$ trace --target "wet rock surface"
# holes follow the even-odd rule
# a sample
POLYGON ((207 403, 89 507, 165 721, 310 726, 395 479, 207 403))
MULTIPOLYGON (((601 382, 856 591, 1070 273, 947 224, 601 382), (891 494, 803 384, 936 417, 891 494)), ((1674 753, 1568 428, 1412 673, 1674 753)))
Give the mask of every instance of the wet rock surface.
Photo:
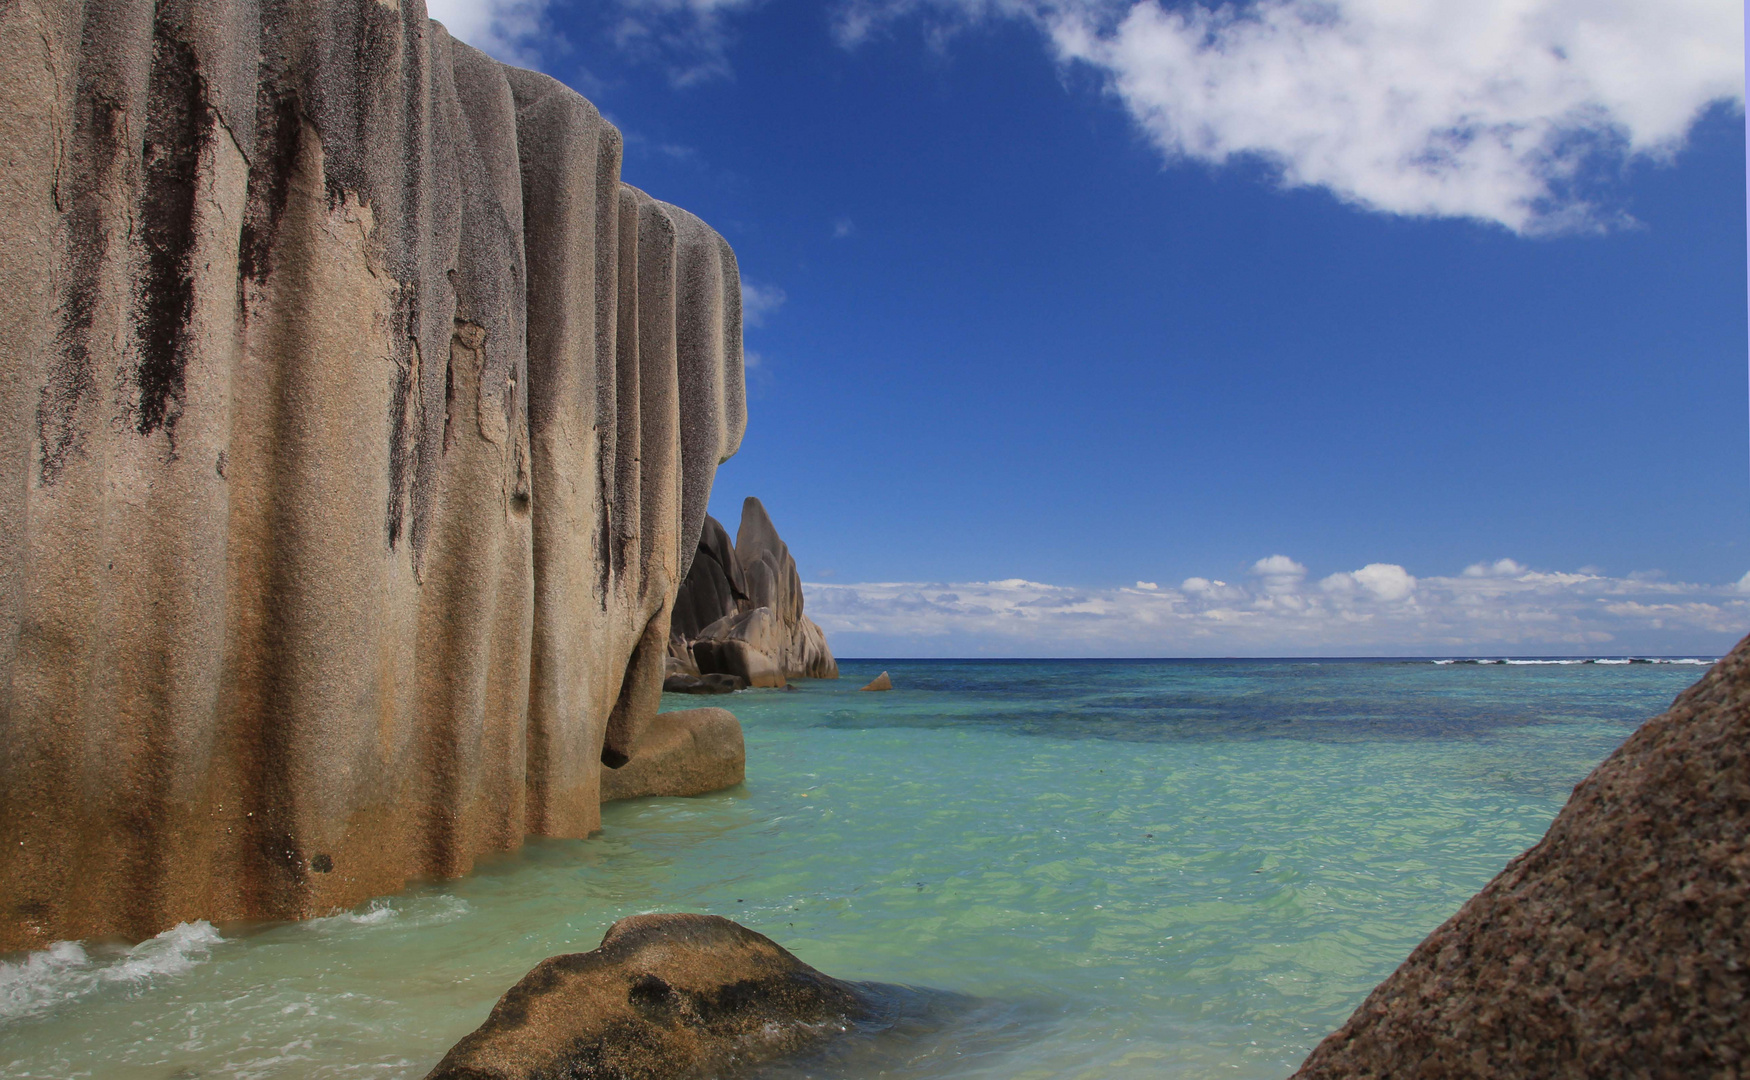
POLYGON ((1580 784, 1541 842, 1522 855, 1417 948, 1400 968, 1371 994, 1344 1026, 1319 1044, 1294 1076, 1303 1080, 1350 1078, 1737 1077, 1750 1068, 1750 642, 1748 637, 1662 714, 1647 723, 1580 784))
POLYGON ((502 997, 481 1027, 455 1045, 426 1080, 532 1080, 562 1077, 578 1080, 682 1080, 740 1071, 805 1051, 880 1015, 878 1004, 869 987, 833 979, 807 965, 769 939, 726 919, 707 914, 637 915, 615 923, 593 952, 553 957, 540 963, 502 997))

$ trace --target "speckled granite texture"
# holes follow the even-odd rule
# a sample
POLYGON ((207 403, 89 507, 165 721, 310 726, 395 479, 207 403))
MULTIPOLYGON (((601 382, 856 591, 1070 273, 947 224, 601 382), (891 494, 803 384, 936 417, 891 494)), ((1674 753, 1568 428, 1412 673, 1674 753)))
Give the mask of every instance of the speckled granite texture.
POLYGON ((738 269, 727 243, 697 217, 620 183, 621 136, 586 99, 546 76, 508 67, 453 39, 418 0, 0 0, 0 951, 98 935, 148 936, 181 921, 305 917, 393 890, 413 878, 451 876, 531 835, 582 837, 599 827, 602 754, 629 756, 658 705, 670 609, 696 549, 716 466, 738 447, 745 424, 738 269))
POLYGON ((597 950, 545 959, 501 998, 481 1027, 454 1046, 426 1080, 674 1080, 727 1075, 790 1053, 841 1032, 870 1010, 859 987, 823 975, 765 937, 722 917, 692 914, 650 914, 625 918, 611 926, 597 950))
POLYGON ((1374 991, 1344 1026, 1318 1046, 1294 1076, 1303 1080, 1453 1078, 1740 1077, 1750 1071, 1750 639, 1746 639, 1660 716, 1650 721, 1581 783, 1542 841, 1521 856, 1414 951, 1405 963, 1374 991))

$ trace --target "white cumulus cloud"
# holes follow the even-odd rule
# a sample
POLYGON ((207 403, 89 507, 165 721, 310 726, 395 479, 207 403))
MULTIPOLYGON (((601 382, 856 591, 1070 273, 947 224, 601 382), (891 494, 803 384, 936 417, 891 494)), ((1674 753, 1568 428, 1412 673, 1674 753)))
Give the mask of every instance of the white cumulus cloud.
POLYGON ((1319 585, 1326 592, 1370 597, 1383 602, 1396 602, 1409 599, 1416 589, 1417 580, 1401 566, 1395 564, 1373 563, 1355 571, 1333 574, 1322 580, 1319 585))
POLYGON ((1150 0, 855 0, 840 7, 840 41, 853 43, 908 15, 933 20, 932 38, 941 39, 943 26, 999 17, 1028 18, 1044 28, 1059 59, 1098 71, 1146 136, 1168 158, 1220 165, 1246 158, 1268 163, 1284 186, 1322 188, 1355 205, 1392 214, 1472 218, 1527 233, 1599 228, 1624 220, 1593 182, 1632 159, 1663 159, 1680 147, 1698 114, 1712 102, 1743 100, 1742 6, 1718 0, 1265 0, 1242 4, 1164 4, 1150 0))
POLYGON ((1021 579, 958 583, 808 584, 807 609, 845 655, 1012 655, 1057 656, 1611 654, 1665 655, 1697 650, 1720 654, 1750 628, 1750 590, 1741 583, 1705 585, 1586 573, 1535 570, 1507 559, 1484 565, 1489 573, 1417 577, 1399 564, 1375 563, 1308 582, 1304 566, 1280 554, 1258 561, 1250 585, 1192 576, 1176 587, 1075 588, 1021 579))

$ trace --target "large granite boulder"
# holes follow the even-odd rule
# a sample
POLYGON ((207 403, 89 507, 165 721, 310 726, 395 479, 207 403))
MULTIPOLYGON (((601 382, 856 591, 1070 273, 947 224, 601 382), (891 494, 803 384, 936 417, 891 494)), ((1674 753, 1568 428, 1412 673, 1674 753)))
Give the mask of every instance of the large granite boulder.
POLYGON ((545 959, 501 998, 481 1027, 457 1043, 428 1075, 426 1080, 684 1080, 718 1075, 795 1053, 840 1032, 875 1010, 860 987, 822 975, 764 936, 715 915, 665 914, 632 916, 612 925, 597 950, 545 959))
POLYGON ((599 827, 601 756, 638 747, 658 705, 673 601, 695 555, 716 466, 736 450, 745 427, 738 269, 728 244, 695 216, 620 183, 621 136, 586 99, 546 76, 507 67, 450 37, 417 0, 21 0, 0 7, 0 585, 0 951, 110 934, 144 938, 180 921, 295 918, 348 906, 417 878, 453 875, 530 835, 583 837, 599 827))
POLYGON ((629 759, 604 762, 601 784, 602 802, 648 796, 691 796, 719 790, 742 783, 745 777, 745 749, 741 727, 735 716, 723 708, 702 708, 661 713, 645 725, 629 759))
POLYGON ((1400 968, 1371 994, 1344 1026, 1317 1047, 1295 1075, 1302 1080, 1448 1078, 1642 1077, 1681 1078, 1741 1076, 1750 1061, 1750 643, 1749 637, 1660 716, 1648 722, 1580 784, 1541 842, 1523 854, 1418 947, 1400 968))
POLYGON ((782 688, 787 685, 784 675, 770 655, 746 641, 733 638, 719 640, 704 640, 692 643, 692 652, 698 667, 704 676, 725 675, 743 680, 749 687, 782 688))
POLYGON ((713 518, 707 517, 689 574, 677 597, 671 627, 670 670, 697 673, 720 672, 747 676, 754 685, 780 685, 789 678, 838 678, 837 665, 819 627, 804 614, 803 592, 796 564, 759 499, 746 498, 735 543, 729 544, 727 531, 713 518), (749 670, 768 667, 776 671, 777 681, 760 681, 748 675, 749 670))

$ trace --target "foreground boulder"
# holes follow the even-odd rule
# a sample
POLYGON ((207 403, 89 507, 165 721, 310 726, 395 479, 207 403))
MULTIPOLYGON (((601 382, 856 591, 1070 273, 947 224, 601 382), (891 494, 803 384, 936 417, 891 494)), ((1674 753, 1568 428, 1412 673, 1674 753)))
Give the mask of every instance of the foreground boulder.
POLYGON ((873 1007, 860 987, 827 977, 765 937, 721 917, 692 914, 637 915, 616 922, 593 952, 552 957, 540 963, 501 998, 481 1027, 458 1042, 426 1080, 531 1080, 563 1077, 572 1080, 675 1080, 709 1076, 795 1053, 849 1028, 854 1020, 870 1015, 873 1007))
POLYGON ((1371 994, 1346 1024, 1317 1047, 1294 1076, 1305 1080, 1347 1078, 1736 1077, 1750 1066, 1750 643, 1749 637, 1661 715, 1646 724, 1580 784, 1541 842, 1521 856, 1416 949, 1404 964, 1371 994))
POLYGON ((797 566, 759 499, 749 497, 744 503, 741 522, 733 544, 722 524, 707 516, 688 575, 677 597, 670 626, 669 670, 695 674, 717 672, 740 675, 756 686, 783 686, 789 678, 838 678, 837 666, 820 628, 803 613, 804 599, 797 566))
POLYGON ((745 777, 745 750, 741 726, 734 715, 722 708, 703 708, 658 714, 644 726, 629 758, 617 765, 605 761, 601 782, 602 802, 647 796, 691 796, 719 790, 741 783, 745 777))

